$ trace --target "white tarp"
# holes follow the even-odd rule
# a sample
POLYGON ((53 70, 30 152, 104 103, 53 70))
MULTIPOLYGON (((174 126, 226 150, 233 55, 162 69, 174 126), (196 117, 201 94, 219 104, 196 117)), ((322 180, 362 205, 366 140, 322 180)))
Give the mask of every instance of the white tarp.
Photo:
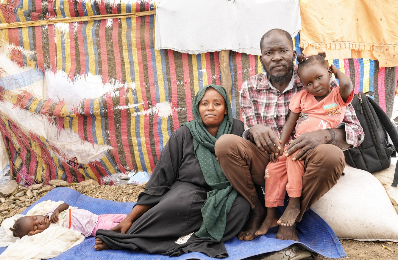
POLYGON ((171 49, 180 52, 194 54, 218 51, 223 50, 228 50, 255 55, 260 55, 259 41, 264 33, 271 29, 277 28, 284 29, 294 36, 301 30, 300 5, 298 0, 204 0, 200 1, 194 0, 158 0, 156 7, 155 44, 155 49, 171 49))

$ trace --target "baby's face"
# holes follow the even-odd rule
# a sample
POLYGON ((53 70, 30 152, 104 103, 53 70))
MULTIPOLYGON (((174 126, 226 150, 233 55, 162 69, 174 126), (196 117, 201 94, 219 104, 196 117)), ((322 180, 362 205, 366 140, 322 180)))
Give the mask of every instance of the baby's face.
POLYGON ((23 234, 28 235, 33 235, 39 233, 44 230, 48 228, 50 224, 50 220, 45 216, 41 215, 36 215, 32 216, 25 216, 22 222, 22 228, 23 234))

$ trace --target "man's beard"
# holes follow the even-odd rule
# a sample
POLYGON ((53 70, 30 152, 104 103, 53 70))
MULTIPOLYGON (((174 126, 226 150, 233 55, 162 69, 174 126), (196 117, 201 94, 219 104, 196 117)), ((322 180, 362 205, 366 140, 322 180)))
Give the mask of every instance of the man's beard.
MULTIPOLYGON (((287 72, 285 74, 281 75, 279 75, 275 76, 268 72, 265 67, 262 63, 264 71, 267 73, 267 77, 270 82, 273 83, 280 83, 285 81, 288 80, 289 73, 292 72, 293 72, 293 59, 292 61, 289 65, 291 66, 287 67, 287 72)), ((290 81, 290 78, 289 79, 290 81)))

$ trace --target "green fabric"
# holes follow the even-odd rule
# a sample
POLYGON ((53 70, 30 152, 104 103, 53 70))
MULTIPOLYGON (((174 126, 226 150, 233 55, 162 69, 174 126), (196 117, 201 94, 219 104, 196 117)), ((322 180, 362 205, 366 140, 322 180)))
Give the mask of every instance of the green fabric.
POLYGON ((193 138, 195 155, 198 160, 206 182, 213 190, 207 193, 207 199, 201 209, 203 222, 199 230, 195 235, 202 238, 209 238, 216 241, 221 241, 225 230, 227 215, 231 208, 234 201, 238 193, 234 190, 225 176, 215 156, 214 151, 215 142, 221 135, 231 133, 233 123, 233 119, 230 102, 226 91, 223 87, 216 85, 207 85, 200 90, 195 96, 192 110, 195 119, 187 123, 183 124, 188 127, 193 138), (221 94, 225 100, 228 113, 219 127, 215 138, 206 129, 201 119, 199 112, 199 104, 206 91, 209 88, 213 88, 221 94))

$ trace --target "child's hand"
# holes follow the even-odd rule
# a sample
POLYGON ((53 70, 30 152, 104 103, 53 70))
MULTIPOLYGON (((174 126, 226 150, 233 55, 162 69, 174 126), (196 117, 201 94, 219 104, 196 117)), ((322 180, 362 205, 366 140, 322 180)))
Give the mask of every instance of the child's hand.
POLYGON ((339 71, 337 67, 333 64, 331 64, 328 70, 329 70, 329 72, 333 73, 335 76, 338 70, 339 71))
POLYGON ((280 160, 278 160, 279 154, 277 153, 271 153, 269 157, 271 162, 276 162, 280 160))
POLYGON ((50 218, 50 222, 53 223, 54 223, 58 222, 59 218, 58 219, 59 211, 57 210, 55 210, 50 218))

